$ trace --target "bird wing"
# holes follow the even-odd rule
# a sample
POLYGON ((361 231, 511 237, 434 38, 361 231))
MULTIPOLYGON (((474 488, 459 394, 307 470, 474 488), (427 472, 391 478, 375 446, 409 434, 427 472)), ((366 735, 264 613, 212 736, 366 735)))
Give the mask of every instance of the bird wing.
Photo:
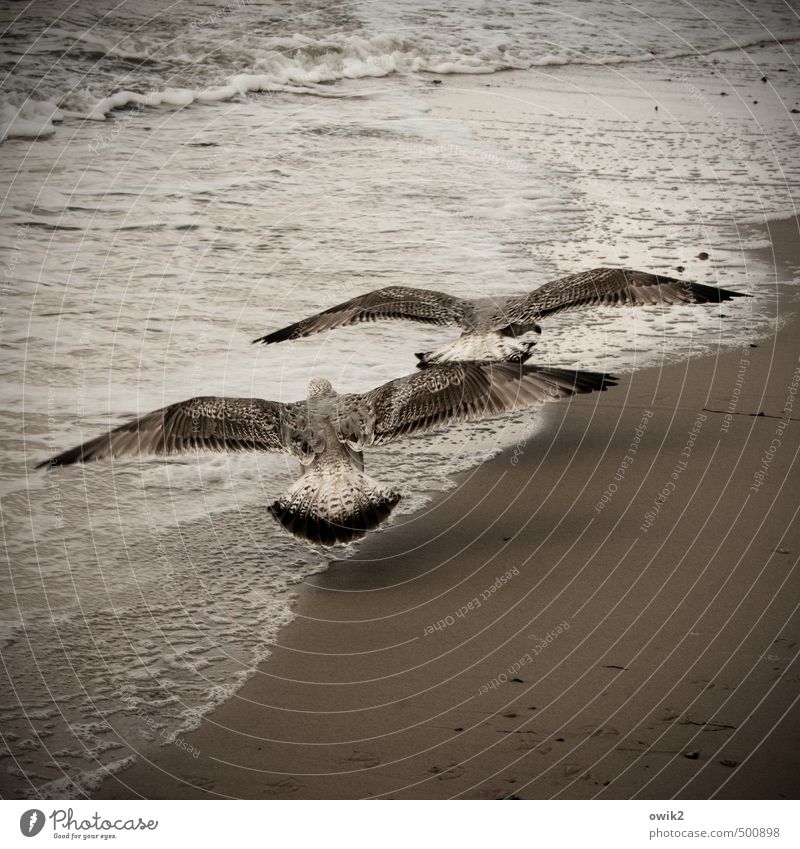
POLYGON ((546 401, 553 401, 574 394, 599 390, 616 383, 612 376, 596 372, 573 371, 507 363, 489 363, 462 362, 451 364, 434 366, 390 382, 362 395, 347 395, 338 397, 337 428, 340 440, 359 450, 365 445, 385 443, 406 435, 443 427, 451 423, 484 419, 546 401))
POLYGON ((149 413, 41 463, 37 467, 63 465, 126 455, 153 454, 157 455, 178 454, 201 450, 222 451, 268 451, 289 452, 287 433, 292 432, 296 416, 292 408, 296 406, 249 398, 195 397, 149 413))
POLYGON ((259 338, 253 341, 268 344, 305 337, 316 333, 362 322, 392 319, 402 319, 438 325, 460 324, 465 312, 466 302, 439 292, 405 287, 387 287, 361 295, 259 338))
POLYGON ((494 319, 494 329, 512 328, 517 332, 522 332, 540 319, 562 311, 604 305, 623 306, 670 305, 686 303, 717 303, 744 296, 739 292, 631 269, 598 268, 564 277, 546 284, 527 295, 513 296, 507 299, 496 312, 494 319))

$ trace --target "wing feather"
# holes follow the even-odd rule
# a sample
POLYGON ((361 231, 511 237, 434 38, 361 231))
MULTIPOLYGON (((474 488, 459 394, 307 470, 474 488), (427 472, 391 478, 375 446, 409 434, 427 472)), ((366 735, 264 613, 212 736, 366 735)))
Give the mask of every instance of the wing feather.
POLYGON ((631 269, 596 268, 551 281, 528 295, 509 297, 496 313, 494 329, 513 328, 517 333, 533 326, 538 320, 562 311, 605 305, 622 306, 634 306, 717 303, 744 296, 740 292, 631 269))
POLYGON ((388 287, 361 295, 259 338, 254 343, 270 344, 305 337, 317 333, 362 322, 395 319, 409 320, 437 325, 459 325, 464 315, 466 305, 464 301, 439 292, 405 287, 388 287))
POLYGON ((446 426, 452 423, 485 419, 543 402, 556 400, 575 394, 600 390, 615 384, 615 379, 607 374, 585 371, 573 371, 507 363, 486 363, 462 362, 430 367, 403 378, 389 382, 363 395, 339 396, 338 421, 339 438, 359 448, 365 445, 385 443, 404 436, 446 426))
POLYGON ((289 451, 283 437, 285 420, 292 418, 292 406, 258 399, 241 398, 195 397, 152 412, 113 429, 108 433, 77 446, 37 465, 37 468, 47 465, 55 466, 129 455, 155 454, 160 455, 185 453, 199 450, 218 451, 289 451))

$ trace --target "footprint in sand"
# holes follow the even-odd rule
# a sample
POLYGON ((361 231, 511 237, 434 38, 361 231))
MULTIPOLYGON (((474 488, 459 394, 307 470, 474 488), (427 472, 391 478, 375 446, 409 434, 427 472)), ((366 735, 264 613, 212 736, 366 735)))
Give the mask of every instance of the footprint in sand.
POLYGON ((352 754, 345 758, 343 762, 356 765, 360 768, 372 768, 378 766, 381 762, 380 758, 369 752, 358 750, 354 750, 352 754))
POLYGON ((450 780, 458 778, 464 774, 465 770, 464 765, 453 763, 451 765, 443 767, 434 766, 428 771, 435 774, 438 780, 450 780))
POLYGON ((275 782, 268 782, 265 786, 266 793, 271 796, 287 796, 297 794, 302 787, 302 785, 298 780, 293 777, 288 777, 275 782))
POLYGON ((188 775, 187 779, 193 787, 210 791, 216 789, 217 783, 215 780, 203 775, 188 775))
POLYGON ((620 734, 619 730, 612 726, 604 727, 600 727, 589 725, 581 728, 581 733, 582 733, 590 737, 608 737, 619 736, 620 734))

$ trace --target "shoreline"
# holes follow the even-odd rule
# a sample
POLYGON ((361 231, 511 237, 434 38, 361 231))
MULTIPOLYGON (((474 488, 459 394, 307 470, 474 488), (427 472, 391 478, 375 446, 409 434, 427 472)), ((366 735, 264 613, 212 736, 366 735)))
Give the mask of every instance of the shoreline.
MULTIPOLYGON (((487 463, 458 477, 457 485, 382 534, 366 540, 351 560, 336 561, 301 587, 293 621, 247 684, 183 737, 193 754, 170 745, 105 781, 95 798, 507 798, 797 798, 800 793, 796 739, 800 736, 800 605, 800 533, 789 481, 800 447, 800 435, 785 410, 798 370, 798 349, 790 319, 798 308, 793 287, 779 285, 778 316, 788 322, 776 335, 750 346, 627 375, 612 390, 551 407, 531 444, 511 446, 487 463)), ((764 251, 780 279, 799 264, 796 220, 767 222, 773 248, 764 251)))

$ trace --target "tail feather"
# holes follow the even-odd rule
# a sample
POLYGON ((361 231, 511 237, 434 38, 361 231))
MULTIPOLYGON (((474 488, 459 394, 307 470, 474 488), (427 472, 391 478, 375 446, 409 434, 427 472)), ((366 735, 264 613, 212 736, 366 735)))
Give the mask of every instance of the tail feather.
POLYGON ((719 303, 729 301, 741 297, 751 297, 745 293, 694 282, 680 284, 685 287, 689 296, 687 299, 694 303, 719 303))
POLYGON ((272 515, 287 531, 300 538, 328 547, 338 543, 347 543, 361 537, 384 522, 401 498, 399 494, 382 486, 361 471, 350 467, 333 471, 310 470, 294 484, 287 494, 273 503, 269 508, 272 515))
POLYGON ((618 379, 613 375, 609 373, 586 370, 573 370, 548 367, 537 369, 538 373, 553 380, 557 384, 575 394, 581 394, 604 390, 617 385, 618 379))

